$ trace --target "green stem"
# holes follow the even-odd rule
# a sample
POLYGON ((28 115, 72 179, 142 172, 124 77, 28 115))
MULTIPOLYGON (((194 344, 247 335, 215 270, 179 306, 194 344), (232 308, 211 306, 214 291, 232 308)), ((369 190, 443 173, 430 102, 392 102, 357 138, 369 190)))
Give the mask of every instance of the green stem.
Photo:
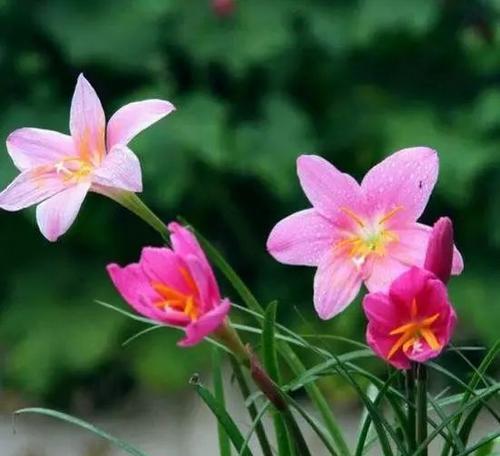
POLYGON ((170 243, 170 238, 168 229, 166 225, 134 192, 122 192, 114 193, 116 192, 106 193, 106 195, 136 215, 157 231, 166 243, 170 243))
MULTIPOLYGON (((418 445, 420 445, 427 440, 427 369, 425 365, 421 363, 418 363, 415 368, 416 372, 416 420, 417 424, 416 429, 416 437, 418 445)), ((427 447, 420 453, 423 456, 427 456, 428 452, 427 447)))
POLYGON ((406 371, 405 382, 407 401, 408 423, 408 443, 409 453, 411 454, 415 451, 417 447, 416 438, 416 425, 415 388, 415 376, 414 365, 412 368, 406 371))
MULTIPOLYGON (((239 363, 235 357, 229 356, 234 375, 244 399, 246 400, 251 394, 243 372, 239 363)), ((263 456, 272 456, 273 453, 265 432, 262 422, 258 422, 255 427, 255 431, 261 447, 263 456)), ((254 402, 252 401, 247 408, 253 423, 256 420, 258 413, 254 402)))

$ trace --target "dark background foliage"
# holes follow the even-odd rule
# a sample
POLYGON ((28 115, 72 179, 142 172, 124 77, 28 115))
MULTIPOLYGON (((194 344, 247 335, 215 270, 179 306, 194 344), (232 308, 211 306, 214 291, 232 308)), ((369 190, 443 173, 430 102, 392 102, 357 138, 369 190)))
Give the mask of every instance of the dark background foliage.
MULTIPOLYGON (((214 9, 210 0, 0 0, 0 136, 3 140, 15 127, 34 126, 67 132, 69 102, 78 73, 82 71, 98 91, 108 116, 123 103, 150 97, 169 99, 179 110, 138 137, 131 145, 143 162, 145 199, 166 221, 182 214, 218 246, 264 302, 279 298, 281 319, 303 330, 363 337, 364 320, 356 304, 332 322, 320 322, 312 311, 311 297, 313 269, 282 266, 265 254, 267 233, 280 218, 307 205, 295 175, 295 158, 302 153, 321 154, 343 170, 361 178, 368 168, 392 151, 412 145, 428 145, 439 150, 441 165, 440 180, 422 220, 430 224, 445 213, 455 220, 457 243, 464 254, 466 269, 462 277, 452 283, 452 294, 460 315, 458 341, 487 344, 498 338, 500 222, 500 69, 499 2, 470 0, 242 0, 226 11, 214 9), (311 323, 304 324, 296 309, 311 323)), ((104 266, 110 261, 126 262, 136 259, 142 245, 160 243, 154 232, 112 202, 91 194, 71 231, 52 246, 35 229, 33 211, 0 214, 1 233, 0 318, 1 373, 4 386, 23 395, 65 404, 89 396, 102 405, 137 386, 160 390, 181 388, 206 359, 204 346, 187 352, 175 347, 176 331, 156 331, 123 348, 120 343, 142 327, 93 303, 96 298, 123 305, 105 275, 104 266)), ((0 182, 5 186, 16 173, 5 149, 0 157, 0 182)))

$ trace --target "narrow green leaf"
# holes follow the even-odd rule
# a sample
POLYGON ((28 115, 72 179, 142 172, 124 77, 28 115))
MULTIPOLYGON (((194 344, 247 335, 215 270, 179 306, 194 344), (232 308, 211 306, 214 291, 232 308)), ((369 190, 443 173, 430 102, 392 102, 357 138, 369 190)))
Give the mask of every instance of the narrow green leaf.
MULTIPOLYGON (((225 400, 223 380, 221 369, 221 354, 218 348, 212 346, 212 361, 213 379, 214 395, 216 400, 225 407, 225 400)), ((218 430, 219 452, 219 456, 231 456, 231 450, 229 438, 223 426, 218 421, 218 430)))
POLYGON ((132 456, 147 456, 147 455, 126 442, 118 438, 113 436, 97 427, 87 422, 75 417, 50 409, 33 407, 35 408, 26 408, 18 410, 13 415, 27 414, 29 413, 49 416, 77 426, 89 431, 98 436, 106 440, 116 447, 121 449, 132 456))
MULTIPOLYGON (((280 385, 280 380, 275 340, 275 334, 274 330, 276 317, 277 303, 273 302, 266 309, 264 317, 264 324, 262 334, 263 360, 265 369, 273 381, 280 385)), ((287 455, 293 453, 293 445, 288 434, 285 420, 277 410, 273 410, 273 419, 278 450, 278 455, 287 455)))
MULTIPOLYGON (((209 390, 200 383, 197 377, 193 377, 191 380, 191 384, 193 384, 198 394, 215 416, 226 432, 233 445, 239 453, 245 441, 240 431, 231 417, 225 409, 225 408, 212 394, 209 390)), ((251 456, 252 454, 247 447, 242 453, 242 456, 251 456)))
MULTIPOLYGON (((258 413, 254 401, 248 401, 248 399, 251 395, 249 387, 242 369, 238 361, 231 355, 230 360, 235 378, 237 382, 249 414, 254 424, 256 433, 264 456, 272 456, 272 450, 270 445, 263 425, 260 419, 257 419, 258 413)), ((240 451, 240 455, 246 449, 249 439, 248 435, 242 448, 240 451)))

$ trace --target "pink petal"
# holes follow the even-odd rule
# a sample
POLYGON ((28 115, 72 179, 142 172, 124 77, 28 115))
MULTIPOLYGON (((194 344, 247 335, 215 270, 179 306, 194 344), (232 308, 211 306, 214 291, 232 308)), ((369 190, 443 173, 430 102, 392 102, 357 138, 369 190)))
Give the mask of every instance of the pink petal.
POLYGON ((7 188, 0 193, 0 208, 9 211, 16 211, 39 203, 44 200, 57 194, 66 188, 64 181, 58 176, 53 167, 49 166, 42 166, 24 171, 20 174, 9 184, 7 188))
POLYGON ((364 215, 365 210, 362 200, 361 190, 359 184, 350 176, 337 170, 333 165, 321 157, 313 155, 301 155, 297 161, 297 170, 301 185, 307 197, 316 210, 324 216, 338 224, 353 222, 344 214, 343 209, 347 209, 359 215, 364 215))
POLYGON ((11 133, 7 139, 6 143, 8 152, 17 168, 21 171, 43 165, 47 165, 54 164, 62 159, 76 155, 73 140, 70 136, 58 132, 34 128, 21 128, 11 133))
POLYGON ((94 184, 106 187, 135 192, 142 192, 142 177, 140 164, 136 155, 127 147, 123 145, 117 145, 107 154, 99 167, 92 173, 92 180, 94 184))
POLYGON ((153 99, 128 104, 119 109, 111 118, 108 123, 107 132, 107 139, 108 149, 111 149, 114 145, 119 144, 125 145, 139 133, 175 110, 175 107, 170 103, 166 101, 153 99))
POLYGON ((401 150, 391 155, 369 171, 364 178, 361 184, 362 191, 370 208, 377 215, 383 215, 396 208, 402 208, 389 221, 394 226, 399 223, 417 220, 424 210, 437 179, 439 165, 437 153, 432 149, 425 147, 415 147, 401 150))
POLYGON ((431 231, 425 257, 424 268, 432 272, 443 282, 447 283, 450 277, 452 268, 454 244, 453 243, 453 225, 451 220, 447 217, 441 217, 434 225, 431 231))
POLYGON ((86 182, 82 182, 66 189, 48 199, 37 206, 36 215, 38 225, 43 235, 50 241, 55 241, 68 230, 75 220, 85 197, 90 187, 90 183, 86 182))
POLYGON ((394 344, 397 340, 397 337, 393 336, 389 336, 385 333, 378 332, 376 329, 370 322, 367 327, 367 331, 366 336, 368 344, 377 355, 384 359, 398 369, 409 369, 411 366, 410 360, 406 356, 402 350, 398 350, 389 361, 387 358, 394 344))
POLYGON ((458 249, 457 250, 456 246, 454 247, 453 256, 452 269, 451 271, 452 275, 460 275, 462 272, 464 268, 464 264, 462 256, 458 249))
POLYGON ((428 281, 433 280, 439 282, 432 273, 416 267, 412 267, 404 273, 398 276, 391 284, 389 292, 390 299, 404 311, 410 316, 410 311, 412 300, 424 290, 428 281))
POLYGON ((150 282, 156 282, 180 291, 184 293, 191 293, 191 289, 189 288, 182 271, 186 266, 185 262, 174 252, 171 249, 163 247, 146 247, 142 249, 140 263, 144 271, 145 275, 149 278, 150 282))
POLYGON ((140 314, 146 317, 154 320, 158 320, 158 313, 152 303, 160 298, 152 288, 149 281, 140 265, 136 263, 122 267, 116 264, 111 264, 107 266, 107 271, 113 283, 126 302, 140 314))
POLYGON ((218 291, 214 292, 217 288, 216 284, 212 283, 212 277, 207 273, 206 269, 199 259, 199 258, 193 255, 189 255, 185 259, 189 271, 196 285, 199 294, 201 309, 203 313, 209 312, 211 310, 219 303, 221 298, 218 291))
POLYGON ((324 255, 334 244, 336 227, 331 222, 321 215, 314 209, 307 209, 291 215, 282 220, 274 227, 269 236, 267 243, 267 250, 277 261, 287 264, 313 266, 317 266, 324 255))
POLYGON ((223 323, 230 310, 231 304, 226 298, 212 310, 202 316, 202 317, 185 328, 186 334, 185 338, 178 342, 178 345, 182 347, 187 347, 195 345, 218 329, 223 323))
POLYGON ((408 270, 409 267, 398 260, 388 255, 383 257, 377 257, 373 259, 371 271, 365 279, 365 285, 370 292, 384 292, 388 291, 391 284, 398 276, 408 270))
POLYGON ((82 74, 79 75, 72 101, 70 116, 70 131, 81 158, 91 162, 96 165, 101 161, 105 154, 105 145, 104 141, 105 129, 105 115, 100 101, 94 89, 82 74))
POLYGON ((406 315, 400 312, 397 306, 394 305, 387 294, 379 292, 366 294, 363 300, 363 309, 367 318, 372 326, 377 329, 379 333, 390 333, 395 328, 402 325, 402 318, 406 316, 406 315))
POLYGON ((321 260, 314 278, 314 302, 315 308, 321 319, 330 319, 345 309, 354 299, 358 293, 362 282, 361 276, 355 264, 346 256, 341 253, 332 252, 321 260))
POLYGON ((174 251, 184 259, 191 255, 193 255, 198 258, 204 269, 206 274, 210 277, 210 282, 212 289, 212 294, 219 296, 220 295, 218 285, 212 268, 204 252, 193 233, 190 230, 175 222, 172 222, 167 226, 171 234, 170 238, 172 245, 174 251))

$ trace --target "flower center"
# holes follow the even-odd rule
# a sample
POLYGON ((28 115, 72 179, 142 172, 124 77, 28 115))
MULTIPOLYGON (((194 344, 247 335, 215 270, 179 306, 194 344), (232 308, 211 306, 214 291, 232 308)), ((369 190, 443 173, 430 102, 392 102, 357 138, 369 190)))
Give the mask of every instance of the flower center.
POLYGON ((441 346, 432 328, 435 321, 439 318, 440 314, 438 313, 426 318, 420 319, 417 318, 417 301, 413 298, 411 310, 411 321, 396 328, 389 333, 390 336, 401 335, 393 345, 387 357, 390 360, 401 348, 406 354, 411 347, 415 354, 422 349, 422 340, 426 342, 432 350, 439 350, 441 346))
POLYGON ((386 254, 386 246, 390 243, 398 240, 397 235, 386 227, 386 222, 390 220, 395 214, 403 208, 398 206, 371 223, 363 219, 348 208, 342 207, 341 210, 356 224, 357 228, 355 232, 350 233, 347 237, 336 244, 336 248, 346 248, 354 263, 359 267, 365 262, 366 258, 372 254, 381 257, 386 254))
POLYGON ((168 308, 176 311, 183 312, 191 321, 195 321, 199 318, 200 312, 197 296, 198 296, 198 289, 193 279, 188 271, 184 268, 179 268, 189 289, 188 293, 177 290, 160 282, 152 282, 151 285, 156 292, 163 298, 156 302, 155 306, 164 310, 168 308))
POLYGON ((88 176, 94 168, 92 164, 87 161, 77 157, 69 157, 61 160, 54 165, 57 174, 62 176, 63 180, 68 182, 75 183, 79 182, 88 176))

